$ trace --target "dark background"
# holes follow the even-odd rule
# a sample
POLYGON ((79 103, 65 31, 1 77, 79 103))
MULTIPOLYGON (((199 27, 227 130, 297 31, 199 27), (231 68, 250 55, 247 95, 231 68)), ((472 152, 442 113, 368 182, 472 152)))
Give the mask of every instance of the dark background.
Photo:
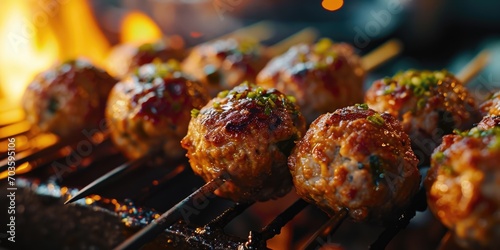
POLYGON ((298 0, 200 0, 175 1, 157 0, 109 0, 105 1, 93 0, 94 9, 102 27, 110 40, 116 44, 120 17, 131 10, 141 10, 150 15, 161 27, 166 34, 181 34, 186 40, 188 45, 193 45, 255 22, 265 20, 270 20, 276 23, 279 28, 274 38, 263 42, 271 44, 300 29, 309 26, 319 29, 321 35, 339 41, 347 42, 356 46, 361 54, 365 54, 390 38, 398 38, 404 42, 405 50, 401 56, 380 68, 368 77, 366 85, 370 84, 373 79, 387 75, 391 75, 400 70, 415 68, 439 69, 446 68, 453 72, 457 72, 482 49, 488 48, 491 53, 491 63, 469 86, 480 88, 500 88, 500 2, 488 0, 471 1, 463 0, 345 0, 342 9, 332 12, 322 9, 321 0, 310 1, 298 0), (194 31, 201 33, 201 37, 194 38, 189 35, 194 31))

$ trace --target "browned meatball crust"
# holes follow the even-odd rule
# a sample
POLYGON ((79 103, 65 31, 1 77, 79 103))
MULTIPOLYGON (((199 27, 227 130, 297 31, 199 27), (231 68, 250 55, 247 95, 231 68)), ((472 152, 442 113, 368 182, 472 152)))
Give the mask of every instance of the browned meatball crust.
POLYGON ((445 136, 441 145, 433 152, 431 166, 426 178, 425 183, 429 208, 440 221, 453 232, 459 243, 465 246, 473 248, 483 247, 497 249, 500 244, 500 170, 499 166, 500 158, 500 120, 496 119, 496 126, 490 126, 494 120, 486 118, 488 126, 474 128, 468 131, 445 136))
POLYGON ((104 111, 108 95, 112 87, 117 81, 104 71, 93 66, 90 62, 80 59, 63 63, 36 76, 26 90, 23 97, 23 107, 27 115, 27 120, 42 132, 48 132, 56 134, 62 137, 73 136, 85 129, 98 128, 100 123, 104 118, 104 111))
POLYGON ((500 116, 485 116, 478 124, 476 127, 480 129, 486 130, 492 128, 496 126, 500 126, 500 116))
POLYGON ((265 89, 254 85, 242 84, 229 91, 222 92, 199 111, 194 109, 187 136, 182 141, 182 146, 188 151, 187 155, 194 172, 208 181, 222 174, 226 174, 232 179, 216 191, 217 195, 228 198, 237 202, 263 201, 280 197, 289 192, 292 186, 291 176, 287 166, 287 158, 296 141, 302 137, 305 131, 305 121, 293 99, 274 89, 265 89))
POLYGON ((412 197, 418 191, 420 180, 420 175, 416 167, 418 162, 411 149, 408 135, 403 131, 399 121, 387 113, 380 114, 364 105, 357 105, 344 108, 322 115, 313 122, 303 138, 294 149, 288 161, 289 166, 297 192, 304 199, 318 206, 326 212, 332 214, 338 212, 342 209, 347 209, 351 218, 357 221, 367 221, 375 223, 382 223, 396 215, 398 211, 407 205, 412 197))
POLYGON ((483 115, 491 115, 500 116, 500 91, 495 93, 491 96, 491 98, 484 102, 480 107, 480 109, 483 115))
POLYGON ((208 94, 201 84, 191 79, 182 73, 178 63, 173 60, 168 63, 156 63, 143 65, 127 78, 115 85, 109 97, 106 114, 113 141, 124 153, 129 159, 135 159, 155 150, 162 151, 165 156, 172 159, 182 157, 185 153, 180 144, 180 140, 186 135, 188 124, 191 118, 191 109, 202 107, 209 99, 208 94))
POLYGON ((366 92, 365 101, 370 107, 379 112, 388 112, 400 120, 405 132, 409 134, 416 154, 422 162, 429 157, 433 150, 441 141, 443 135, 452 133, 454 129, 467 129, 480 119, 475 102, 465 87, 451 74, 446 71, 423 71, 410 70, 396 74, 392 79, 388 77, 374 82, 370 89, 366 92))
POLYGON ((186 59, 184 60, 182 65, 185 72, 194 76, 207 86, 212 97, 215 97, 220 91, 230 89, 240 84, 245 81, 255 82, 255 79, 259 71, 264 67, 268 60, 268 58, 259 44, 250 40, 239 40, 232 38, 229 39, 219 40, 200 45, 193 49, 186 59))
POLYGON ((361 61, 351 45, 344 43, 334 43, 328 39, 323 39, 313 45, 302 44, 290 48, 286 53, 271 60, 263 70, 257 75, 257 84, 262 86, 275 88, 286 94, 292 95, 296 97, 299 105, 308 123, 310 123, 320 115, 327 112, 332 112, 339 108, 363 102, 363 83, 365 76, 365 72, 361 66, 361 61))
POLYGON ((166 62, 173 59, 178 60, 183 60, 186 55, 186 52, 184 48, 183 41, 176 41, 179 39, 164 39, 151 43, 146 43, 138 47, 132 57, 130 63, 129 72, 131 72, 135 69, 145 64, 151 63, 155 60, 166 62))

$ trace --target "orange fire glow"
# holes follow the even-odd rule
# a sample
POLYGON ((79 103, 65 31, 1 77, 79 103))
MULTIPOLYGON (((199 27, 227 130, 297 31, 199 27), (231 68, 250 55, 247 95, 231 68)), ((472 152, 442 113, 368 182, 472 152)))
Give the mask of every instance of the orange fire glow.
POLYGON ((53 0, 49 1, 25 0, 2 0, 2 7, 0 11, 0 57, 0 98, 6 98, 13 103, 18 103, 26 87, 36 74, 45 70, 58 61, 79 57, 86 57, 99 66, 103 66, 110 46, 108 42, 99 29, 92 15, 91 10, 86 0, 53 0))
POLYGON ((121 35, 120 39, 122 43, 126 43, 139 44, 157 41, 162 38, 162 33, 160 29, 155 22, 142 12, 136 11, 127 14, 122 23, 121 31, 121 35))
POLYGON ((343 6, 344 2, 344 0, 323 0, 322 3, 322 7, 327 10, 330 11, 335 11, 339 9, 343 6))

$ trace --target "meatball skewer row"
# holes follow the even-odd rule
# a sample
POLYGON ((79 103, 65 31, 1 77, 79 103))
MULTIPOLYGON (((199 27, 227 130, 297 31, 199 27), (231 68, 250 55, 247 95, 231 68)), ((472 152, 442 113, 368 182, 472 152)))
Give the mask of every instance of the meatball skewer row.
MULTIPOLYGON (((182 139, 178 136, 184 136, 187 129, 188 116, 184 115, 182 122, 177 121, 173 123, 167 122, 168 126, 159 126, 159 124, 152 124, 147 128, 147 121, 143 124, 142 120, 131 117, 127 118, 129 113, 134 113, 134 108, 127 105, 136 99, 140 99, 150 95, 156 96, 154 93, 140 91, 141 88, 125 83, 120 83, 111 94, 108 103, 108 108, 107 117, 116 118, 116 122, 110 122, 112 137, 115 142, 125 153, 132 161, 124 164, 102 176, 83 188, 74 196, 65 203, 70 203, 86 196, 119 178, 124 174, 129 172, 139 166, 144 162, 143 158, 147 158, 157 153, 148 151, 163 147, 166 155, 172 158, 176 158, 181 155, 178 153, 183 151, 178 143, 182 139), (129 131, 137 131, 136 124, 140 127, 143 127, 144 132, 137 132, 129 133, 129 131), (174 126, 182 130, 179 131, 172 131, 168 128, 174 126), (162 128, 162 132, 156 129, 158 126, 162 128), (120 94, 122 97, 112 98, 120 94), (124 104, 120 106, 113 103, 119 103, 124 104), (116 107, 111 109, 109 105, 116 107), (137 87, 138 92, 134 92, 137 87), (150 131, 155 131, 153 135, 150 131)), ((313 29, 307 28, 267 49, 276 52, 282 51, 285 47, 295 43, 314 40, 316 35, 313 29)), ((161 110, 172 101, 159 98, 161 100, 152 101, 147 104, 147 109, 161 110)), ((169 112, 156 116, 161 120, 166 120, 165 115, 169 119, 169 112)), ((179 106, 191 110, 194 106, 179 106)), ((143 65, 138 71, 146 70, 143 65)), ((196 106, 193 108, 201 108, 201 106, 196 106)))
MULTIPOLYGON (((286 98, 278 90, 251 86, 239 86, 232 90, 222 92, 200 111, 195 111, 188 134, 182 141, 183 146, 188 149, 188 155, 193 170, 204 177, 208 185, 212 185, 213 181, 224 181, 223 185, 218 188, 214 193, 238 202, 251 202, 257 200, 265 200, 286 194, 291 185, 288 170, 279 163, 289 152, 293 146, 295 140, 299 139, 305 128, 305 121, 297 111, 294 102, 294 98, 286 98), (292 111, 293 123, 287 122, 287 116, 279 115, 275 117, 273 113, 277 105, 283 105, 292 111), (281 137, 282 142, 268 145, 281 137), (293 131, 297 131, 295 136, 286 135, 293 131), (290 130, 290 124, 295 124, 294 129, 290 130)), ((169 211, 156 223, 149 226, 121 245, 118 249, 131 249, 139 246, 149 238, 153 232, 162 230, 175 215, 173 211, 169 211)), ((193 193, 193 195, 202 193, 208 190, 203 187, 193 193)), ((179 204, 179 209, 190 201, 185 201, 179 204)))
MULTIPOLYGON (((482 53, 469 63, 467 67, 463 71, 462 69, 461 75, 467 75, 471 76, 477 74, 485 65, 485 54, 482 53)), ((337 210, 337 212, 332 218, 329 222, 325 223, 324 227, 334 228, 338 227, 338 223, 340 223, 347 215, 347 210, 342 208, 337 210)), ((374 244, 373 246, 385 246, 390 239, 399 231, 400 227, 396 225, 395 230, 386 230, 381 236, 374 244)), ((413 218, 414 212, 405 211, 407 217, 413 218)), ((409 209, 417 209, 418 206, 412 202, 411 206, 409 206, 409 209)), ((407 221, 400 221, 396 224, 406 225, 409 221, 409 218, 407 221)), ((418 197, 422 196, 423 192, 419 190, 418 197)), ((308 241, 310 242, 303 247, 305 248, 313 241, 308 241)), ((306 196, 309 195, 308 192, 304 192, 306 196)), ((387 143, 383 143, 380 145, 384 145, 387 143)), ((308 152, 308 150, 304 150, 304 152, 308 152)), ((318 188, 315 189, 317 193, 318 188)), ((358 217, 354 219, 359 220, 358 217)), ((470 80, 473 77, 469 77, 470 80)), ((366 141, 365 139, 361 141, 366 141)), ((342 202, 341 200, 337 202, 342 202)))
MULTIPOLYGON (((279 168, 269 170, 269 164, 274 165, 278 164, 283 155, 288 156, 296 140, 300 139, 303 132, 302 116, 296 106, 294 97, 285 95, 277 89, 259 87, 245 84, 230 91, 222 91, 200 111, 196 111, 190 123, 188 133, 181 143, 189 151, 187 155, 194 172, 208 181, 216 177, 222 173, 230 175, 232 180, 223 187, 217 190, 216 194, 230 199, 237 202, 263 201, 284 195, 289 189, 283 187, 290 186, 285 182, 288 170, 283 174, 279 168), (292 123, 289 122, 289 117, 280 113, 274 114, 273 110, 283 104, 288 111, 292 113, 292 123), (294 136, 290 135, 291 131, 298 131, 294 136), (271 144, 276 141, 281 142, 276 145, 271 144), (266 158, 271 152, 272 158, 266 158), (272 179, 279 176, 276 180, 272 179)), ((399 52, 399 45, 392 44, 391 49, 399 52)))
MULTIPOLYGON (((284 195, 290 190, 291 184, 288 171, 286 167, 286 159, 295 141, 300 138, 305 128, 305 120, 299 113, 293 98, 287 97, 277 90, 248 85, 237 87, 230 91, 223 91, 199 111, 195 110, 189 128, 188 135, 182 140, 182 144, 188 151, 188 156, 194 172, 201 175, 208 183, 196 191, 190 196, 207 194, 203 192, 211 191, 206 186, 211 186, 214 181, 225 183, 214 191, 217 194, 237 202, 263 201, 284 195)), ((177 210, 169 210, 161 219, 147 227, 118 247, 120 249, 131 249, 140 245, 157 232, 161 231, 178 214, 177 210)), ((186 200, 178 204, 174 209, 181 209, 190 200, 186 200)))

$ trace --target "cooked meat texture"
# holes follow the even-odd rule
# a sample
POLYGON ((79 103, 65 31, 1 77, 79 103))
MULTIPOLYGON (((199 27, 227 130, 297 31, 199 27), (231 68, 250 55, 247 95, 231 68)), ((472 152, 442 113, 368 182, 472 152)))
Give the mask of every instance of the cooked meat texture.
POLYGON ((291 176, 287 166, 287 158, 296 141, 302 137, 305 131, 305 121, 298 108, 291 98, 274 89, 267 89, 248 84, 242 84, 229 91, 222 92, 199 111, 194 109, 188 132, 181 144, 188 151, 187 155, 194 172, 208 181, 222 174, 229 176, 231 180, 216 191, 217 195, 239 202, 262 201, 280 197, 288 193, 292 186, 291 176))
POLYGON ((485 130, 492 128, 496 126, 500 126, 500 116, 486 116, 478 123, 477 128, 485 130))
POLYGON ((113 140, 129 159, 135 159, 155 150, 162 150, 165 157, 174 159, 183 156, 185 152, 180 145, 180 141, 186 134, 189 121, 191 117, 190 113, 193 108, 201 108, 209 99, 208 94, 199 82, 193 81, 181 73, 178 63, 171 62, 169 63, 156 63, 143 65, 136 72, 117 84, 111 92, 106 110, 106 115, 113 140))
POLYGON ((480 107, 480 109, 483 115, 491 115, 500 116, 500 91, 495 93, 494 93, 489 100, 485 101, 480 107))
POLYGON ((334 214, 343 209, 347 209, 350 217, 356 221, 361 221, 375 223, 382 223, 392 220, 393 216, 397 216, 397 212, 406 206, 419 189, 420 175, 416 167, 418 161, 411 148, 408 135, 403 131, 399 121, 387 113, 379 113, 370 109, 365 105, 358 105, 339 109, 334 112, 322 115, 313 122, 302 140, 298 142, 288 160, 288 164, 297 193, 304 199, 316 205, 329 214, 334 214))
POLYGON ((104 71, 95 67, 85 60, 79 59, 63 63, 36 76, 27 88, 23 97, 22 104, 27 116, 27 120, 42 132, 48 132, 56 134, 62 137, 74 136, 86 129, 100 128, 100 123, 104 120, 104 111, 108 95, 113 86, 117 81, 104 71))
POLYGON ((183 41, 178 41, 175 39, 171 39, 169 40, 165 39, 152 43, 146 43, 138 47, 135 52, 131 59, 129 70, 131 72, 142 65, 151 63, 155 60, 166 62, 173 59, 176 60, 183 60, 186 55, 186 52, 183 45, 183 41))
POLYGON ((445 136, 441 145, 436 149, 432 155, 431 167, 426 178, 425 183, 429 208, 440 221, 454 233, 460 244, 473 248, 480 246, 495 249, 500 243, 500 194, 500 170, 499 166, 500 158, 500 123, 497 119, 497 125, 486 129, 477 127, 465 132, 445 136))
POLYGON ((151 63, 154 61, 166 62, 170 60, 183 60, 187 54, 184 44, 184 40, 178 36, 171 36, 173 37, 163 38, 153 42, 141 44, 139 47, 137 44, 125 43, 119 44, 113 47, 109 53, 106 63, 107 63, 106 67, 111 74, 121 79, 125 77, 139 67, 145 64, 151 63))
POLYGON ((412 141, 412 146, 421 162, 427 161, 435 147, 440 144, 442 136, 452 133, 454 129, 469 129, 473 123, 480 120, 475 102, 465 87, 451 74, 445 71, 423 71, 410 70, 397 74, 391 78, 385 78, 374 82, 370 89, 366 92, 365 101, 370 107, 379 112, 388 112, 400 120, 404 131, 409 134, 412 141))
POLYGON ((286 94, 295 96, 300 107, 309 124, 320 115, 329 112, 335 111, 336 109, 363 102, 363 83, 365 76, 365 72, 361 66, 360 57, 355 53, 354 49, 351 45, 343 43, 334 43, 328 39, 323 39, 313 45, 303 44, 292 47, 284 54, 273 59, 267 65, 257 76, 257 85, 275 88, 286 94))
POLYGON ((263 52, 259 44, 248 40, 224 39, 226 40, 219 40, 209 43, 200 45, 193 49, 192 51, 184 61, 182 65, 185 72, 194 76, 207 86, 212 97, 215 97, 221 91, 230 89, 240 84, 245 81, 255 82, 255 79, 259 71, 264 67, 268 60, 267 56, 263 52))

